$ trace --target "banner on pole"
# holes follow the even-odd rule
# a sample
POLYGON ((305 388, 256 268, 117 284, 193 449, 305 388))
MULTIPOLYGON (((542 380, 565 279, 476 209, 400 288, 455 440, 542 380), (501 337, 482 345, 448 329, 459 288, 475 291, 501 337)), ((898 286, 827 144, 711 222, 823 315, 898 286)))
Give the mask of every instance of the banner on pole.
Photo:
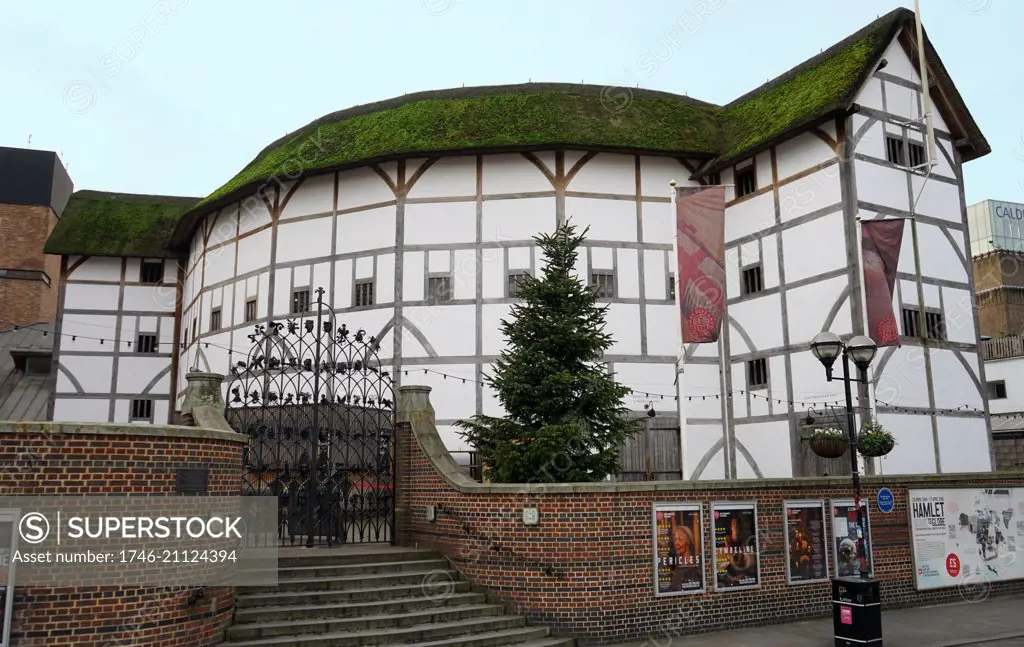
POLYGON ((863 277, 868 325, 868 333, 878 346, 900 346, 898 329, 892 305, 899 256, 904 228, 904 220, 900 219, 862 221, 863 277))
POLYGON ((719 340, 725 302, 724 234, 725 186, 708 187, 680 187, 676 189, 677 261, 677 300, 680 310, 682 343, 713 343, 719 340))

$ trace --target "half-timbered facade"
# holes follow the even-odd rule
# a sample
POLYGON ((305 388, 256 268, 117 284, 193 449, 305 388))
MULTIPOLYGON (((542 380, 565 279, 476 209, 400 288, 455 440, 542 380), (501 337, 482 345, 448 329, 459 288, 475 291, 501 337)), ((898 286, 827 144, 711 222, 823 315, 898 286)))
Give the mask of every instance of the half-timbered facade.
MULTIPOLYGON (((452 449, 462 448, 452 423, 475 413, 501 414, 500 404, 482 380, 504 344, 498 327, 516 299, 517 277, 544 271, 533 237, 568 219, 590 231, 578 268, 580 278, 599 287, 615 344, 604 359, 620 381, 634 390, 633 409, 653 406, 659 415, 680 416, 684 475, 692 479, 784 477, 818 473, 803 439, 810 427, 842 418, 842 392, 807 350, 811 337, 826 329, 842 335, 864 334, 857 219, 916 217, 916 233, 906 226, 895 305, 903 345, 880 350, 868 386, 858 394, 858 415, 871 411, 896 434, 899 445, 876 468, 891 474, 991 470, 991 444, 982 386, 962 183, 962 164, 989 149, 929 44, 939 157, 932 171, 911 171, 923 149, 921 94, 912 13, 899 9, 765 86, 723 107, 663 93, 629 90, 627 102, 608 102, 607 87, 537 84, 424 93, 330 115, 271 145, 230 183, 202 201, 172 200, 177 212, 146 213, 164 234, 164 247, 92 254, 58 229, 49 250, 64 255, 55 419, 166 421, 181 399, 189 369, 226 373, 248 350, 253 326, 309 311, 319 288, 349 329, 375 335, 398 383, 429 384, 441 434, 452 449), (689 346, 680 365, 673 257, 674 215, 669 195, 672 180, 681 185, 727 184, 727 323, 720 343, 689 346), (389 126, 422 134, 415 144, 392 144, 375 129, 389 126), (529 122, 533 114, 559 114, 556 127, 529 122), (156 352, 139 352, 142 337, 154 335, 156 352), (439 123, 448 128, 434 143, 422 144, 439 123), (523 124, 508 125, 510 110, 523 124)), ((139 197, 108 195, 118 205, 139 197)))

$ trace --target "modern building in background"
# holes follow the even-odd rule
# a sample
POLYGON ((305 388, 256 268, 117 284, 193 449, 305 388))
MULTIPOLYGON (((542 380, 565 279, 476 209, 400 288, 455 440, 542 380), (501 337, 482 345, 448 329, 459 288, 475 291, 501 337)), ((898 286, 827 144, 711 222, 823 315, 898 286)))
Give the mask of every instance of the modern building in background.
POLYGON ((680 417, 683 476, 689 479, 785 477, 849 471, 848 458, 824 464, 810 452, 806 438, 815 426, 844 426, 842 386, 828 381, 807 345, 823 329, 846 336, 865 332, 857 218, 908 218, 915 200, 921 271, 918 277, 909 229, 902 246, 894 302, 902 346, 881 349, 873 365, 872 385, 858 396, 858 411, 871 410, 897 437, 898 447, 875 467, 886 473, 981 472, 993 467, 976 315, 962 165, 990 151, 931 43, 924 43, 934 104, 938 157, 928 178, 918 167, 927 159, 913 12, 902 9, 888 14, 813 58, 723 107, 663 92, 554 83, 466 88, 409 95, 328 115, 272 144, 228 183, 204 199, 77 192, 47 245, 67 279, 58 317, 59 363, 54 419, 166 423, 180 403, 190 368, 223 373, 247 355, 254 326, 310 314, 319 287, 348 328, 373 334, 397 383, 430 385, 440 430, 451 449, 462 448, 452 423, 476 413, 501 414, 500 402, 482 380, 504 344, 498 325, 516 301, 519 278, 544 272, 533 237, 569 220, 590 230, 577 270, 609 306, 608 329, 616 343, 604 358, 619 380, 637 393, 630 406, 680 417), (726 323, 720 343, 688 346, 684 372, 679 372, 671 180, 682 186, 727 185, 725 236, 727 250, 726 323))
POLYGON ((974 270, 977 304, 981 335, 989 337, 1001 337, 1007 335, 1017 335, 1024 331, 1024 204, 986 200, 967 208, 974 270))
POLYGON ((967 213, 971 244, 971 254, 975 257, 997 250, 1024 253, 1024 204, 991 200, 987 200, 968 206, 967 213))

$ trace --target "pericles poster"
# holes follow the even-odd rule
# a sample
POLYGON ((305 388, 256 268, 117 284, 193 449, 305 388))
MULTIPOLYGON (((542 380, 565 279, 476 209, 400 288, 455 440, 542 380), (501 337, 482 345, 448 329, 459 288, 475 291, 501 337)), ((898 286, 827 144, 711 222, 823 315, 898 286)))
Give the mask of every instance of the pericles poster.
POLYGON ((1018 551, 1024 551, 1024 488, 910 490, 907 495, 913 548, 916 585, 919 590, 954 586, 964 583, 1020 579, 1024 577, 1024 555, 1018 557, 1018 551))
POLYGON ((715 590, 732 590, 758 587, 760 585, 757 522, 756 505, 751 504, 713 504, 712 511, 714 534, 715 574, 715 590))
POLYGON ((840 577, 858 576, 864 571, 870 571, 869 562, 871 546, 869 511, 867 499, 861 499, 862 518, 866 528, 860 529, 854 500, 832 500, 832 521, 836 569, 836 575, 840 577), (859 541, 863 534, 863 544, 859 541))
POLYGON ((789 583, 798 583, 824 581, 829 579, 827 555, 827 541, 825 527, 825 510, 823 501, 810 501, 806 502, 785 502, 787 574, 789 583))
POLYGON ((704 567, 702 506, 698 504, 655 504, 654 509, 654 566, 656 595, 675 595, 701 592, 705 590, 704 567))

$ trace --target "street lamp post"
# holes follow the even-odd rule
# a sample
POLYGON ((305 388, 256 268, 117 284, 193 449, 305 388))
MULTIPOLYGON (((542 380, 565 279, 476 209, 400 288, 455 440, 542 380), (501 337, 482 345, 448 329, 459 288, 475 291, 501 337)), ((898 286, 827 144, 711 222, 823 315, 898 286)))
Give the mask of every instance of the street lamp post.
POLYGON ((830 332, 822 332, 814 337, 810 346, 812 352, 825 367, 827 380, 831 382, 838 379, 844 382, 846 405, 846 418, 850 449, 850 458, 855 500, 855 507, 859 529, 858 544, 858 552, 866 561, 866 568, 861 569, 861 578, 869 578, 873 567, 870 551, 864 536, 865 528, 861 504, 861 487, 857 456, 858 442, 858 435, 856 431, 851 384, 855 382, 867 384, 866 371, 877 351, 877 347, 873 340, 865 336, 854 336, 845 344, 838 336, 830 332), (843 376, 837 379, 833 373, 833 365, 841 355, 843 376), (850 378, 849 363, 851 359, 858 370, 858 378, 850 378))
POLYGON ((811 351, 825 368, 827 380, 831 382, 837 379, 844 381, 847 427, 850 449, 851 468, 858 528, 857 546, 858 558, 864 565, 858 578, 836 577, 832 579, 834 640, 836 647, 847 647, 864 644, 882 643, 879 582, 870 576, 873 569, 872 552, 868 546, 864 516, 861 507, 861 488, 857 457, 858 447, 858 435, 856 431, 851 384, 855 382, 867 384, 866 371, 877 351, 877 346, 869 337, 855 336, 844 343, 835 333, 823 332, 815 336, 810 345, 811 351), (833 364, 842 356, 842 378, 833 375, 833 364), (857 369, 858 376, 851 379, 849 365, 851 359, 857 369))

